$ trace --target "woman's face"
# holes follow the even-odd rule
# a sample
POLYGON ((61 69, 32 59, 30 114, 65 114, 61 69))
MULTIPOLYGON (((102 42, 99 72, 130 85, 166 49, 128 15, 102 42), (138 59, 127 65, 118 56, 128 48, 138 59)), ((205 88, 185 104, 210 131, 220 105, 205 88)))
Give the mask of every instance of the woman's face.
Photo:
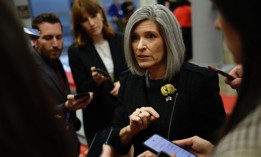
POLYGON ((135 57, 140 67, 145 69, 152 70, 158 70, 163 68, 164 69, 165 68, 165 64, 164 59, 165 53, 163 39, 159 31, 159 29, 156 23, 152 20, 147 20, 139 23, 135 26, 131 34, 131 41, 132 49, 135 55, 135 57))
POLYGON ((215 22, 215 27, 223 32, 224 36, 224 39, 226 43, 228 48, 231 52, 233 55, 235 63, 241 63, 242 61, 241 56, 242 50, 241 39, 239 33, 223 18, 221 14, 219 14, 216 19, 215 22))
POLYGON ((86 12, 83 12, 83 20, 81 21, 81 25, 90 37, 93 38, 97 37, 101 35, 102 35, 103 23, 103 18, 101 13, 93 14, 93 15, 86 12))

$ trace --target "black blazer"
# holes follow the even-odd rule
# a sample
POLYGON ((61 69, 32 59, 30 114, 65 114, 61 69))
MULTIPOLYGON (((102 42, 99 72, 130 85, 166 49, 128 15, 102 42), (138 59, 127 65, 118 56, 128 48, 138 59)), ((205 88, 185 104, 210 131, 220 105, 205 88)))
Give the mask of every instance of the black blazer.
POLYGON ((67 94, 71 93, 70 92, 69 84, 65 73, 64 69, 60 60, 57 61, 58 65, 58 69, 60 70, 62 77, 64 80, 66 88, 66 94, 63 90, 60 84, 57 76, 54 70, 51 66, 45 59, 40 56, 38 52, 37 53, 35 49, 33 49, 33 56, 35 59, 37 68, 42 76, 43 82, 43 83, 45 87, 49 93, 49 95, 57 106, 54 106, 57 112, 62 115, 65 121, 68 117, 67 113, 70 114, 70 119, 67 123, 69 126, 68 132, 71 137, 70 137, 72 140, 71 144, 74 149, 73 156, 78 156, 79 154, 80 148, 80 144, 77 135, 75 131, 79 130, 81 126, 81 124, 80 120, 76 117, 76 113, 74 112, 70 112, 65 108, 65 104, 64 104, 67 99, 67 94))
MULTIPOLYGON (((92 139, 97 131, 104 128, 108 126, 112 119, 114 113, 116 97, 112 96, 109 92, 105 87, 106 83, 99 86, 96 84, 92 78, 90 68, 93 66, 100 68, 107 71, 103 62, 95 48, 93 43, 88 43, 83 47, 79 48, 72 44, 68 49, 69 63, 72 73, 76 87, 77 92, 84 92, 89 91, 94 92, 94 97, 91 103, 83 111, 83 115, 84 131, 87 138, 92 139)), ((123 45, 123 37, 121 34, 117 34, 112 38, 108 39, 110 49, 112 58, 114 65, 114 81, 118 81, 121 73, 127 69, 124 56, 123 45)))
MULTIPOLYGON (((171 81, 164 83, 153 89, 148 88, 146 85, 145 77, 133 75, 129 72, 124 73, 121 80, 121 84, 119 96, 119 100, 120 106, 116 110, 112 125, 116 131, 120 131, 125 126, 129 125, 129 116, 138 108, 145 106, 151 106, 159 113, 160 118, 154 122, 152 122, 148 128, 137 134, 135 136, 133 140, 135 156, 148 149, 141 144, 144 140, 155 133, 159 134, 170 140, 174 140, 186 138, 197 135, 213 142, 220 127, 226 121, 226 116, 221 97, 219 94, 219 85, 218 76, 216 73, 204 68, 188 63, 184 63, 179 73, 177 73, 171 81), (166 102, 165 98, 160 91, 160 87, 167 83, 172 83, 177 90, 173 95, 173 100, 166 102)), ((128 152, 129 147, 119 149, 124 153, 128 152)))

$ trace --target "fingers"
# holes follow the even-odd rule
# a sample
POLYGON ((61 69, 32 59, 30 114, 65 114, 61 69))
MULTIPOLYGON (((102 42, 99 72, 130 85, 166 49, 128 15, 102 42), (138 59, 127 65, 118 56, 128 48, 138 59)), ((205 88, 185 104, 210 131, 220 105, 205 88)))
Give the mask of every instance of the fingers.
POLYGON ((92 101, 93 97, 93 93, 91 92, 89 92, 89 98, 88 96, 80 98, 76 100, 74 99, 74 95, 72 94, 67 95, 67 100, 65 104, 66 108, 67 108, 71 111, 76 111, 74 110, 82 109, 86 108, 91 101, 92 101))
POLYGON ((159 118, 159 114, 151 107, 143 107, 136 109, 130 116, 130 120, 134 122, 139 126, 143 128, 146 128, 150 123, 158 118, 159 118))
POLYGON ((117 96, 118 94, 118 90, 119 92, 120 85, 119 81, 115 81, 117 82, 114 82, 114 87, 112 91, 110 91, 110 94, 114 95, 112 96, 117 96))
POLYGON ((91 70, 92 76, 95 82, 99 84, 111 78, 108 77, 106 77, 101 73, 99 73, 96 69, 96 67, 91 67, 91 70))
POLYGON ((157 156, 153 153, 147 150, 148 151, 146 151, 136 157, 155 157, 157 156))

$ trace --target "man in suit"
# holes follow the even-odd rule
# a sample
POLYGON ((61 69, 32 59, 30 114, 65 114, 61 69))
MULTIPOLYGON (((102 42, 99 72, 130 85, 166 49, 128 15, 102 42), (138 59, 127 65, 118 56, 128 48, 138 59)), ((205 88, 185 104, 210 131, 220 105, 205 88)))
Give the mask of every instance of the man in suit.
POLYGON ((77 135, 75 131, 79 130, 81 126, 81 122, 76 116, 75 110, 84 108, 88 105, 92 98, 92 92, 89 98, 85 97, 75 100, 74 95, 70 94, 70 90, 67 78, 63 67, 61 62, 59 58, 62 52, 63 46, 63 42, 62 25, 59 19, 56 15, 51 13, 52 14, 41 14, 36 17, 32 22, 32 28, 39 30, 39 38, 31 38, 33 42, 33 55, 36 61, 38 68, 42 75, 44 82, 45 87, 47 88, 53 101, 57 104, 54 108, 55 108, 55 116, 59 118, 64 120, 66 124, 66 129, 69 133, 72 139, 72 145, 75 149, 74 148, 73 156, 78 156, 80 149, 80 144, 78 140, 77 135))

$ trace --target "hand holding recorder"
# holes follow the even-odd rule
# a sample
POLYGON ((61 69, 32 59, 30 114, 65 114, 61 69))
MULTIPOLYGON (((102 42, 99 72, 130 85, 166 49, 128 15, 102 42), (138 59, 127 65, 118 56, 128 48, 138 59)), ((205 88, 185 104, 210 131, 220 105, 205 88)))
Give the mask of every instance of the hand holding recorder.
POLYGON ((212 70, 218 73, 218 74, 222 74, 220 75, 224 76, 229 80, 234 80, 235 78, 235 77, 217 68, 210 66, 208 66, 208 69, 212 70))

